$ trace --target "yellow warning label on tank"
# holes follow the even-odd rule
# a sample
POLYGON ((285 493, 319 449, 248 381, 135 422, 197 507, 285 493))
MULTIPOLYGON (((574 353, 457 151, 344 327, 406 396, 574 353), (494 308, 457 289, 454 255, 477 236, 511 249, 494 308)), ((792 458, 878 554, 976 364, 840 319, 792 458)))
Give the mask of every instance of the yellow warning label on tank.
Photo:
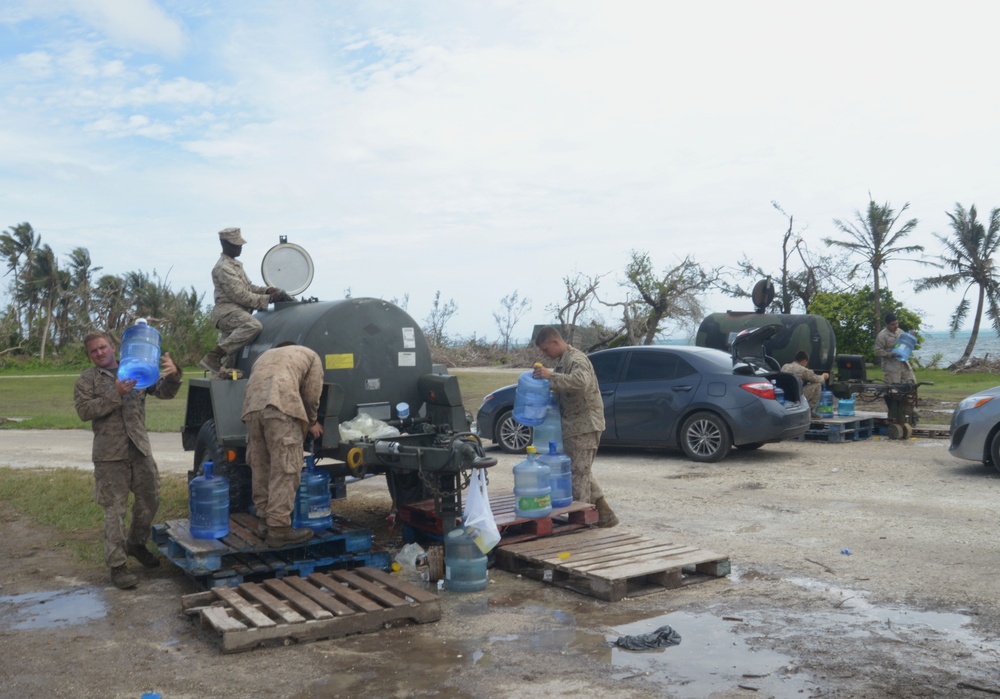
POLYGON ((325 354, 325 369, 329 370, 340 369, 354 369, 354 357, 353 353, 348 353, 344 354, 325 354))

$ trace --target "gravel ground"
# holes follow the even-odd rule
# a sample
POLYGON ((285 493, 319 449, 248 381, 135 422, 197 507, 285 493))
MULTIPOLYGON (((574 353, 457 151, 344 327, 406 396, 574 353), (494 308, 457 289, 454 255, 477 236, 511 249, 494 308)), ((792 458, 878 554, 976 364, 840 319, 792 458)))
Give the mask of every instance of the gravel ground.
MULTIPOLYGON (((877 438, 853 443, 789 442, 733 454, 720 464, 696 464, 675 453, 601 451, 594 469, 622 522, 621 530, 714 551, 729 557, 734 571, 728 577, 609 603, 494 569, 488 589, 471 594, 442 593, 443 619, 423 626, 401 625, 371 634, 223 656, 180 610, 180 597, 197 589, 169 562, 142 577, 138 591, 112 589, 103 570, 85 566, 50 544, 46 531, 0 509, 0 698, 54 696, 135 698, 145 691, 159 691, 164 699, 212 697, 509 697, 530 694, 554 697, 980 697, 1000 691, 996 669, 1000 612, 991 565, 996 559, 1000 480, 992 469, 950 457, 946 440, 918 438, 901 443, 877 438), (637 654, 612 647, 617 636, 650 631, 668 623, 683 637, 680 646, 637 654)), ((0 465, 89 465, 90 432, 27 433, 0 431, 0 465)), ((385 528, 389 502, 381 477, 354 485, 334 510, 374 530, 379 541, 398 549, 400 535, 385 528)), ((153 447, 164 471, 186 471, 190 462, 176 435, 161 435, 153 447)), ((501 463, 491 474, 492 493, 511 488, 514 458, 492 450, 501 463)))

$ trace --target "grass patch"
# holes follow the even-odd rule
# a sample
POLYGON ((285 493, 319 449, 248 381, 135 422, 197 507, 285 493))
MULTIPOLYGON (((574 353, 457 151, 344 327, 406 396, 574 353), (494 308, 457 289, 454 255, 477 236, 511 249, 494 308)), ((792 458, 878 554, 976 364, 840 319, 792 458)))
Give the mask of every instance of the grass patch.
MULTIPOLYGON (((96 565, 103 565, 104 558, 103 535, 103 509, 94 502, 94 472, 68 468, 48 469, 24 469, 0 468, 0 500, 19 514, 38 524, 50 527, 56 532, 52 545, 72 550, 79 560, 96 565)), ((188 519, 188 493, 186 476, 180 474, 161 475, 161 505, 155 521, 160 522, 170 519, 188 519)))

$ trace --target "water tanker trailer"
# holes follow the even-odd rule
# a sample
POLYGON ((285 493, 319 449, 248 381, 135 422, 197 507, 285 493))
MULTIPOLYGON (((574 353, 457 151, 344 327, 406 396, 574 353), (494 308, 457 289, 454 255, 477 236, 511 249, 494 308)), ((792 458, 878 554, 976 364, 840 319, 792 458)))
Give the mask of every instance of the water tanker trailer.
MULTIPOLYGON (((461 512, 461 490, 473 468, 494 466, 497 459, 485 456, 479 439, 469 431, 470 416, 464 408, 457 378, 432 363, 430 349, 418 324, 402 308, 376 298, 354 298, 335 301, 303 300, 275 304, 272 310, 255 314, 264 327, 256 339, 240 351, 235 367, 244 375, 240 379, 191 378, 182 437, 185 450, 194 452, 193 476, 201 475, 205 461, 215 462, 215 472, 229 478, 231 512, 247 511, 251 506, 251 474, 246 459, 246 429, 241 420, 244 391, 257 357, 282 342, 291 341, 314 350, 324 363, 324 384, 318 415, 324 431, 320 442, 303 446, 317 457, 316 465, 331 475, 331 497, 344 497, 348 481, 383 473, 396 506, 433 497, 438 515, 447 528, 461 512), (342 439, 340 426, 361 416, 371 416, 382 432, 399 433, 383 437, 352 434, 342 439)), ((283 240, 265 255, 262 271, 265 283, 297 294, 304 290, 297 279, 286 278, 290 268, 300 277, 312 278, 312 263, 305 251, 283 240)))

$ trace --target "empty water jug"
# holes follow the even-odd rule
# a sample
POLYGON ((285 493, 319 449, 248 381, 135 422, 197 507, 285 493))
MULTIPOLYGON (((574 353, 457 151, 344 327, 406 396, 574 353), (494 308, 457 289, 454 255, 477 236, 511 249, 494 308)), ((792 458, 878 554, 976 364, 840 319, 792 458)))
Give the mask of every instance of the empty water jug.
POLYGON ((561 424, 561 418, 558 405, 550 393, 549 400, 546 407, 545 417, 540 425, 533 427, 533 439, 532 444, 540 456, 549 452, 549 442, 555 441, 557 445, 557 451, 563 451, 563 446, 561 424))
POLYGON ((515 497, 514 512, 517 517, 532 518, 547 517, 552 511, 551 494, 551 485, 549 479, 549 467, 538 461, 536 448, 530 445, 527 449, 527 458, 513 467, 514 480, 514 493, 515 497))
POLYGON ((550 397, 550 382, 546 379, 534 378, 531 371, 521 373, 519 377, 515 395, 513 414, 515 420, 523 425, 534 427, 541 425, 545 417, 547 407, 550 397))
POLYGON ((559 451, 555 441, 550 441, 548 452, 539 456, 538 461, 549 467, 549 481, 551 489, 551 508, 560 508, 569 506, 573 501, 571 460, 569 456, 559 451))
POLYGON ((904 332, 900 334, 892 351, 893 356, 902 361, 906 361, 910 358, 911 354, 917 343, 917 337, 907 332, 904 332))
POLYGON ((460 592, 470 592, 484 589, 488 583, 487 571, 488 560, 475 541, 475 530, 460 527, 449 531, 444 538, 445 556, 445 581, 447 589, 460 592))
POLYGON ((139 318, 134 325, 125 330, 123 334, 118 371, 118 379, 123 380, 136 380, 135 388, 143 389, 155 384, 159 378, 161 336, 157 330, 149 326, 144 318, 139 318))
POLYGON ((307 528, 315 530, 327 529, 332 526, 330 479, 329 473, 315 467, 315 458, 312 454, 305 456, 305 467, 302 471, 300 485, 296 493, 292 524, 293 528, 307 528))
POLYGON ((854 398, 856 394, 851 394, 851 398, 842 398, 837 401, 837 414, 840 416, 854 416, 855 412, 854 408, 855 406, 855 402, 854 398))
POLYGON ((189 527, 192 537, 199 539, 216 539, 229 535, 229 483, 225 477, 213 474, 214 463, 209 461, 203 464, 204 475, 193 478, 189 484, 189 500, 190 520, 189 527))

